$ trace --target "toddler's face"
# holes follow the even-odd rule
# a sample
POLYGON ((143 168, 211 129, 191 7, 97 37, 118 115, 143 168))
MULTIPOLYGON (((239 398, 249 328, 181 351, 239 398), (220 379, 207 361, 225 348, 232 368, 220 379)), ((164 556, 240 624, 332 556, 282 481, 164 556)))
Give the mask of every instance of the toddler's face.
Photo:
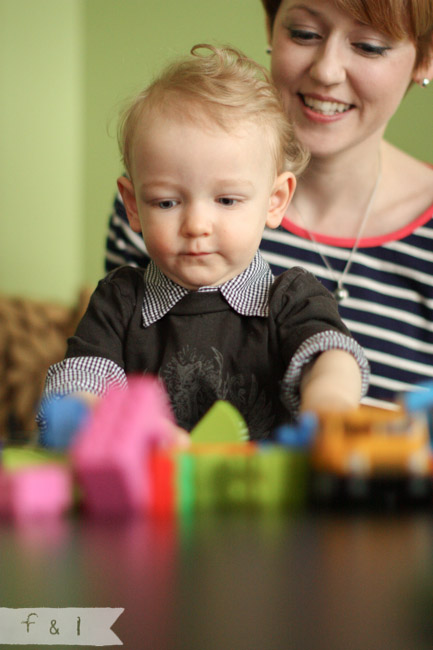
POLYGON ((179 284, 193 290, 203 286, 218 286, 240 273, 250 264, 259 245, 265 224, 275 227, 280 223, 289 199, 292 177, 289 173, 276 177, 270 152, 263 129, 250 122, 229 133, 214 124, 193 123, 189 120, 175 120, 159 115, 144 129, 137 128, 132 151, 132 178, 135 196, 133 208, 125 201, 131 225, 135 230, 141 229, 148 252, 160 269, 170 278, 179 284), (273 190, 276 181, 279 189, 273 190))

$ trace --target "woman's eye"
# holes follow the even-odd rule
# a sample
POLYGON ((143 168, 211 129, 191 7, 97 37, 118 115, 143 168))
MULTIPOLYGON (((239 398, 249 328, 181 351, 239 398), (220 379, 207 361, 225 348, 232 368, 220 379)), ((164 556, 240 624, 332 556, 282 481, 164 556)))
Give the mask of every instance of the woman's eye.
POLYGON ((174 200, 170 200, 166 199, 168 200, 157 201, 155 205, 159 208, 163 210, 167 210, 172 208, 176 206, 178 202, 174 200))
POLYGON ((309 42, 320 39, 320 35, 312 31, 293 28, 289 28, 289 32, 291 39, 300 42, 309 42))
POLYGON ((218 202, 224 206, 229 207, 236 205, 238 202, 238 200, 234 198, 226 197, 222 197, 218 199, 218 202))
POLYGON ((358 43, 353 43, 354 47, 361 51, 364 54, 370 56, 383 56, 391 47, 375 45, 365 42, 360 42, 358 43))

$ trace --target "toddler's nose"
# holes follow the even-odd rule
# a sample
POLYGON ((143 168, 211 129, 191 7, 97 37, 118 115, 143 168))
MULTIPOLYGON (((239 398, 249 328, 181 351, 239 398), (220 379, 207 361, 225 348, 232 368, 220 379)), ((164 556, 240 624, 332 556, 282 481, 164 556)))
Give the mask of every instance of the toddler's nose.
POLYGON ((186 210, 182 222, 182 235, 186 237, 193 237, 210 235, 211 227, 210 219, 206 215, 206 211, 204 207, 196 206, 189 206, 186 210))

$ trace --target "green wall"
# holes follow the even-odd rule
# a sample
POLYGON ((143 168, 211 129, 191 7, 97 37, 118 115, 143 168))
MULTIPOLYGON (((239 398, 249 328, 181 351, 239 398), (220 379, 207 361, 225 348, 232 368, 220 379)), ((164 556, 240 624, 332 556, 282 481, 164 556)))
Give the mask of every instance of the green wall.
POLYGON ((0 115, 1 125, 0 160, 0 292, 29 296, 54 298, 69 302, 81 281, 83 265, 83 193, 82 162, 84 158, 83 137, 83 13, 80 1, 38 0, 0 0, 0 115))
POLYGON ((263 13, 259 0, 132 0, 89 0, 86 4, 86 75, 85 90, 86 112, 86 185, 85 190, 87 217, 85 252, 86 266, 85 275, 88 282, 101 275, 101 263, 107 219, 116 188, 116 178, 122 170, 119 164, 116 136, 116 119, 123 100, 144 86, 165 62, 177 55, 187 53, 195 43, 206 42, 233 43, 250 55, 265 62, 265 41, 262 27, 263 13))
MULTIPOLYGON (((122 101, 149 81, 163 63, 177 54, 184 54, 197 42, 232 43, 263 64, 267 62, 262 8, 258 0, 136 0, 0 0, 0 80, 2 92, 0 111, 2 122, 0 149, 1 207, 0 230, 0 292, 73 302, 82 284, 93 285, 102 274, 106 225, 116 187, 115 180, 121 171, 116 140, 116 118, 122 101)), ((393 142, 422 159, 433 161, 431 126, 432 89, 413 88, 389 127, 388 136, 393 142)))

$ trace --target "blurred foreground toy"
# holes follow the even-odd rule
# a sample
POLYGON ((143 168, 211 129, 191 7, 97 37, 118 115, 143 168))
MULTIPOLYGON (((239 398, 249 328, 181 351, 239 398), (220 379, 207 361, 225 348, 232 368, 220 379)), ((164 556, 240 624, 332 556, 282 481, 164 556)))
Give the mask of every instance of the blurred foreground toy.
POLYGON ((416 386, 416 390, 405 394, 401 396, 400 401, 406 412, 412 414, 427 418, 428 427, 429 431, 430 447, 433 448, 433 380, 421 383, 416 386))
POLYGON ((72 478, 71 471, 66 461, 57 455, 45 450, 17 447, 3 449, 0 471, 0 516, 19 521, 51 517, 59 517, 66 513, 72 506, 72 478))
POLYGON ((45 429, 42 433, 40 439, 40 443, 46 447, 59 450, 64 450, 70 447, 77 434, 84 426, 91 413, 90 407, 81 397, 74 395, 60 397, 56 396, 52 397, 45 405, 44 409, 45 423, 45 429))
POLYGON ((248 427, 243 417, 233 405, 226 401, 218 400, 211 407, 194 428, 191 432, 191 440, 193 444, 208 443, 229 443, 246 442, 248 439, 248 427))
POLYGON ((339 414, 327 413, 320 417, 318 431, 313 444, 311 461, 314 474, 313 492, 316 499, 325 500, 341 497, 356 500, 380 497, 382 491, 387 497, 406 500, 431 499, 431 480, 429 463, 430 457, 428 429, 426 419, 420 414, 415 416, 402 411, 387 411, 374 408, 362 407, 357 410, 339 414))
POLYGON ((0 511, 17 518, 47 512, 62 514, 71 502, 70 472, 79 488, 83 506, 89 514, 114 518, 136 515, 145 516, 172 516, 211 510, 269 512, 294 510, 306 504, 312 494, 316 503, 376 504, 390 498, 395 502, 430 502, 432 498, 428 426, 425 414, 419 404, 395 412, 363 407, 346 413, 303 414, 296 424, 281 426, 273 432, 268 442, 247 442, 247 425, 240 413, 229 402, 217 401, 191 432, 191 445, 188 449, 173 448, 170 430, 173 419, 166 392, 158 379, 148 376, 128 377, 128 388, 112 390, 97 404, 78 431, 70 432, 78 425, 77 413, 66 409, 72 403, 63 398, 57 404, 63 411, 59 420, 52 416, 51 423, 60 423, 61 435, 53 425, 52 439, 60 448, 69 443, 62 466, 54 468, 29 462, 24 474, 22 455, 17 467, 12 468, 10 450, 4 450, 0 472, 0 511))
POLYGON ((110 390, 94 409, 73 443, 70 452, 73 467, 78 481, 83 492, 83 502, 85 509, 95 515, 114 517, 125 516, 144 512, 149 507, 150 491, 150 475, 148 468, 151 451, 156 447, 170 444, 169 424, 174 421, 165 391, 158 379, 148 376, 134 376, 129 378, 127 391, 117 388, 110 390))
POLYGON ((297 509, 305 504, 308 491, 309 458, 305 450, 290 450, 279 445, 250 442, 243 444, 207 444, 191 446, 189 451, 155 450, 151 459, 153 495, 151 501, 151 514, 159 516, 207 511, 270 512, 297 509))
POLYGON ((406 393, 400 399, 405 409, 409 413, 431 411, 433 408, 433 380, 425 382, 416 385, 416 390, 406 393))
POLYGON ((295 510, 305 505, 308 495, 310 472, 310 447, 317 425, 317 418, 311 414, 305 414, 297 425, 284 425, 276 431, 272 442, 248 442, 244 440, 246 425, 237 410, 228 402, 216 402, 192 432, 193 443, 188 451, 156 450, 152 456, 153 488, 152 515, 165 516, 176 513, 212 511, 230 511, 269 512, 295 510), (200 443, 194 434, 200 432, 200 443))
POLYGON ((291 425, 287 424, 279 427, 275 430, 273 436, 276 442, 289 448, 310 450, 317 432, 319 424, 317 414, 310 412, 300 414, 298 422, 291 425))

